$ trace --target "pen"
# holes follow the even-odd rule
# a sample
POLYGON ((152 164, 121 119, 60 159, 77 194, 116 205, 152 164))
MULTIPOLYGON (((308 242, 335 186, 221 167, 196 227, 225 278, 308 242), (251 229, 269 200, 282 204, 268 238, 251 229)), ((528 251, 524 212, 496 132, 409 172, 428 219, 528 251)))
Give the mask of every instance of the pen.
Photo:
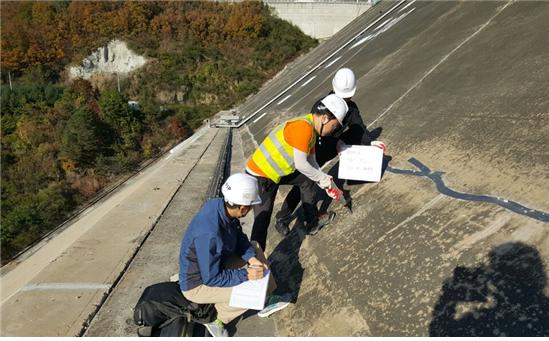
POLYGON ((247 268, 263 268, 263 266, 255 265, 247 265, 247 268))

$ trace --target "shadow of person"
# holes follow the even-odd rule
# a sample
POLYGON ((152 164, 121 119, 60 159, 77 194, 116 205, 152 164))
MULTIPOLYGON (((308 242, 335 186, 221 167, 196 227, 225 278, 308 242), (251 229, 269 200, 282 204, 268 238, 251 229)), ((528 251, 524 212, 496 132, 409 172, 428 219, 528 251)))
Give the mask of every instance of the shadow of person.
MULTIPOLYGON (((288 235, 284 237, 267 258, 270 263, 270 269, 276 281, 277 287, 273 294, 292 293, 291 303, 295 303, 299 293, 303 277, 304 269, 299 260, 299 253, 302 243, 306 236, 305 227, 300 223, 303 218, 300 211, 297 217, 298 221, 288 235)), ((257 315, 258 310, 247 310, 246 312, 225 326, 230 336, 234 336, 238 330, 237 326, 239 322, 257 315)), ((261 329, 263 323, 269 323, 261 319, 253 322, 261 329)), ((268 325, 264 328, 270 328, 268 325)))
POLYGON ((271 270, 275 276, 277 284, 276 293, 291 293, 293 304, 298 296, 303 276, 304 269, 301 264, 299 258, 299 253, 303 242, 307 234, 299 216, 298 220, 290 232, 275 248, 267 258, 271 264, 271 270))
MULTIPOLYGON (((268 257, 268 260, 271 264, 270 268, 276 280, 277 288, 273 294, 292 293, 292 303, 296 302, 302 282, 304 270, 299 260, 299 253, 302 243, 306 236, 305 228, 300 222, 303 217, 299 214, 298 221, 290 232, 275 248, 268 257)), ((237 326, 238 322, 244 320, 257 314, 257 310, 249 310, 226 326, 227 330, 231 336, 235 335, 237 331, 237 326)), ((262 322, 258 321, 258 326, 261 327, 262 322)))
POLYGON ((429 336, 549 336, 549 299, 542 293, 547 282, 543 263, 538 252, 535 248, 519 242, 509 242, 494 248, 489 254, 489 264, 474 268, 456 267, 452 278, 448 278, 443 285, 441 295, 434 308, 432 320, 429 327, 429 336))

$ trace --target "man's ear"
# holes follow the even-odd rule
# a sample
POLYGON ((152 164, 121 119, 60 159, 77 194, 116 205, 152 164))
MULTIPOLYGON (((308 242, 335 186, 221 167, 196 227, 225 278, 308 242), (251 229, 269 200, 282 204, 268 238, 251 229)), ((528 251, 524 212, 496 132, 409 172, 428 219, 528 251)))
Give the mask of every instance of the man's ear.
POLYGON ((321 123, 325 125, 326 124, 330 121, 329 120, 328 116, 324 114, 323 116, 322 114, 321 123))

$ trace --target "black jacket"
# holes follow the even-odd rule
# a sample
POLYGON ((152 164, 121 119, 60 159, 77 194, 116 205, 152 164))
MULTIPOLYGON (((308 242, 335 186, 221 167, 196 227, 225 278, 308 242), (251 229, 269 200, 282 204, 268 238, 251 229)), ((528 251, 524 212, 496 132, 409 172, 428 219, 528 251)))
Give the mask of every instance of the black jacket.
MULTIPOLYGON (((361 117, 359 109, 354 101, 351 100, 347 102, 349 109, 347 114, 343 122, 343 126, 335 131, 331 136, 318 137, 316 144, 316 157, 317 161, 320 166, 337 156, 336 144, 340 138, 345 144, 352 145, 369 145, 371 141, 366 127, 361 117)), ((317 112, 317 108, 324 97, 315 102, 310 112, 317 112)), ((334 94, 332 90, 329 94, 334 94)))

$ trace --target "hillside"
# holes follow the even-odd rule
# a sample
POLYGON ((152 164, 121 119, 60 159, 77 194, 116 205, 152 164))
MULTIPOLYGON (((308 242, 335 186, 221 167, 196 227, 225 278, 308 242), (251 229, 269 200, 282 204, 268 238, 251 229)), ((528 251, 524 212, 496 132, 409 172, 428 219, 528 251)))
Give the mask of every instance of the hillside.
POLYGON ((287 63, 314 46, 316 42, 293 26, 271 15, 268 8, 258 2, 232 3, 197 2, 69 2, 3 2, 1 6, 1 49, 2 224, 1 235, 2 263, 49 231, 103 188, 134 169, 141 163, 190 135, 206 118, 222 109, 230 108, 254 92, 287 63), (115 39, 125 42, 133 52, 146 58, 147 63, 138 70, 120 77, 120 93, 115 74, 70 81, 67 70, 71 66, 78 66, 86 56, 115 39), (128 107, 129 100, 139 102, 139 107, 128 107))

